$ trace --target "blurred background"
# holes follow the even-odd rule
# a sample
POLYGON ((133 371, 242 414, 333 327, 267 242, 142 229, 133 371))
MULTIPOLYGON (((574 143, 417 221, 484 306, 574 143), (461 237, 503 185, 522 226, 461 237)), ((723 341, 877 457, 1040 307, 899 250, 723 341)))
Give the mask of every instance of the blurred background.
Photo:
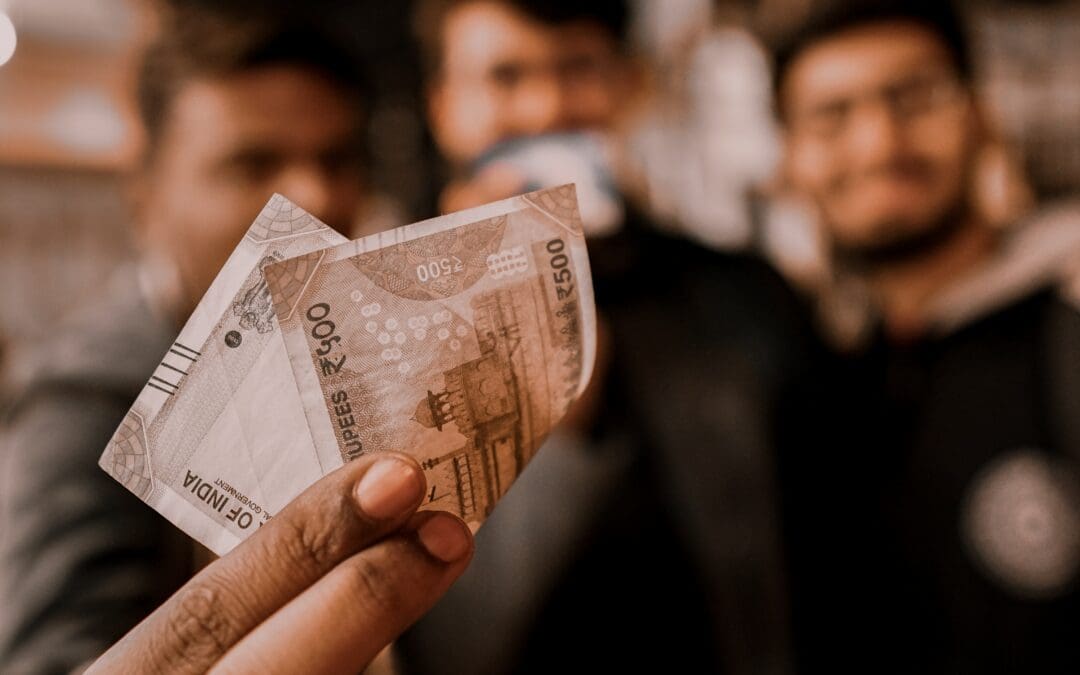
MULTIPOLYGON (((0 0, 0 356, 0 401, 19 375, 19 351, 33 346, 60 318, 97 289, 112 268, 133 254, 124 181, 137 156, 140 139, 132 102, 133 64, 139 48, 154 31, 153 3, 137 0, 0 0)), ((765 204, 773 216, 758 220, 750 214, 762 205, 750 198, 773 178, 779 150, 770 112, 769 57, 760 38, 795 22, 810 0, 713 1, 707 0, 637 0, 633 33, 637 53, 649 68, 651 96, 633 131, 626 160, 637 177, 642 200, 655 217, 717 247, 760 247, 798 275, 814 268, 815 239, 782 204, 765 204)), ((1080 2, 969 1, 964 7, 975 42, 979 83, 991 105, 993 122, 1038 198, 1066 196, 1080 187, 1080 79, 1080 2)), ((374 86, 368 148, 385 226, 434 215, 442 173, 421 113, 421 70, 412 43, 411 2, 295 2, 305 13, 347 33, 374 86)), ((253 2, 251 12, 269 6, 253 2)))
MULTIPOLYGON (((629 231, 635 217, 713 248, 758 254, 816 299, 826 330, 852 346, 868 323, 860 298, 846 293, 828 268, 828 250, 809 207, 794 201, 781 166, 783 150, 773 97, 771 45, 805 24, 816 0, 632 0, 629 50, 635 73, 633 101, 616 96, 609 137, 596 141, 594 126, 538 130, 534 145, 516 143, 529 133, 507 134, 470 154, 430 127, 435 89, 423 50, 420 0, 0 0, 0 427, 17 394, 68 319, 93 299, 110 294, 107 284, 117 270, 137 258, 133 177, 146 167, 135 91, 140 55, 161 29, 162 10, 198 5, 253 16, 281 10, 344 39, 369 88, 343 118, 364 116, 361 161, 365 187, 360 212, 341 231, 357 236, 503 197, 464 192, 465 174, 483 187, 486 168, 501 163, 523 171, 518 188, 578 180, 585 226, 596 211, 589 258, 597 279, 604 275, 605 218, 617 219, 629 231)), ((975 90, 985 106, 988 142, 971 171, 973 201, 997 234, 1024 218, 1032 206, 1075 199, 1080 183, 1080 0, 969 0, 958 5, 973 48, 975 90)), ((517 78, 594 78, 622 71, 599 58, 546 64, 517 78)), ((190 224, 212 229, 217 204, 208 199, 183 226, 183 242, 208 250, 190 224)), ((1075 209, 1063 228, 1051 231, 1050 249, 1079 243, 1075 209)), ((490 101, 465 109, 459 140, 485 136, 470 115, 490 101)), ((1072 561, 1080 561, 1076 522, 1063 518, 1065 535, 1072 561)), ((1005 386, 996 380, 985 385, 964 383, 962 397, 1005 386)), ((975 357, 1002 356, 995 344, 975 357)), ((918 368, 902 359, 895 372, 918 368)), ((784 313, 763 301, 764 313, 784 313)), ((1080 280, 1071 297, 1080 306, 1080 280)), ((909 347, 900 329, 899 353, 909 347)), ((4 448, 0 448, 0 477, 4 476, 4 448)), ((621 269, 606 274, 622 283, 621 269)), ((914 493, 924 489, 917 475, 914 493)))

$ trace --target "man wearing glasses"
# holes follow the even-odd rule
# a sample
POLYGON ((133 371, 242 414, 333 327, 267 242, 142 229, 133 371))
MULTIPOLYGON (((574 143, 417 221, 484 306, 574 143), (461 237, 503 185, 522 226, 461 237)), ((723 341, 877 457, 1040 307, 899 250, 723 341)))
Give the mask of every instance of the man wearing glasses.
MULTIPOLYGON (((825 300, 823 309, 845 309, 846 329, 828 331, 844 343, 827 358, 788 418, 789 450, 780 455, 796 650, 808 672, 832 668, 847 658, 873 672, 1080 672, 1080 596, 1075 587, 1080 566, 1080 515, 1076 463, 1080 458, 1080 293, 1080 215, 1060 208, 1016 225, 996 226, 980 200, 976 177, 988 134, 971 81, 972 71, 957 17, 931 3, 848 2, 816 13, 777 55, 778 109, 786 131, 788 184, 814 204, 845 301, 825 300)), ((822 321, 838 326, 836 311, 823 311, 822 321)))

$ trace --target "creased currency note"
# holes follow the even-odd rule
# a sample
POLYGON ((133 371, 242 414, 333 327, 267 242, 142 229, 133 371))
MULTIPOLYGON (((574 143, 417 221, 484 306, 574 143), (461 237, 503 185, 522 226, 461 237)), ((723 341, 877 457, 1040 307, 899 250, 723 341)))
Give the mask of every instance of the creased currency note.
POLYGON ((256 219, 211 286, 114 435, 99 461, 103 469, 192 537, 220 555, 228 551, 323 473, 309 434, 261 268, 267 264, 343 242, 344 238, 281 196, 275 195, 256 219))
POLYGON ((590 274, 574 187, 568 184, 427 221, 268 265, 264 269, 320 464, 324 471, 367 453, 394 450, 416 455, 427 475, 429 492, 423 507, 455 512, 475 528, 482 522, 589 380, 595 352, 595 317, 590 274))

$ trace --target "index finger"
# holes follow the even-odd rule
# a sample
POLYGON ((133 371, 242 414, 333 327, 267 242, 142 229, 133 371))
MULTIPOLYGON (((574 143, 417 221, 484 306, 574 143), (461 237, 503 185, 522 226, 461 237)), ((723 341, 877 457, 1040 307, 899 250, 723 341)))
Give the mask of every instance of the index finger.
POLYGON ((425 488, 423 473, 412 458, 390 453, 361 458, 342 467, 314 484, 236 549, 203 570, 94 664, 88 672, 204 672, 222 655, 262 621, 320 579, 336 565, 401 527, 421 503, 425 488))

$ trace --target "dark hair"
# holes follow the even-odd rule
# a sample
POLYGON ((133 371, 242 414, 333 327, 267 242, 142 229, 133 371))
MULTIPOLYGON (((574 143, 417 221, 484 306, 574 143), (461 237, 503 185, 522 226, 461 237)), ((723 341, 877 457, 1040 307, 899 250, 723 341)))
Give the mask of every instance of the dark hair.
POLYGON ((808 16, 785 36, 780 37, 774 46, 774 90, 779 93, 793 61, 808 48, 819 42, 842 32, 868 24, 903 21, 920 24, 938 35, 951 56, 959 76, 965 81, 970 81, 972 74, 972 64, 967 37, 956 9, 949 0, 830 0, 815 3, 808 16))
POLYGON ((184 85, 194 79, 221 77, 274 65, 296 65, 317 73, 335 84, 349 102, 359 109, 368 94, 368 87, 357 57, 324 27, 276 15, 241 15, 222 11, 184 9, 166 13, 157 37, 144 51, 137 79, 137 106, 146 135, 146 159, 151 158, 157 149, 174 99, 184 85))
MULTIPOLYGON (((625 47, 629 40, 630 14, 627 0, 490 0, 506 6, 532 19, 551 26, 580 21, 594 22, 608 31, 620 47, 625 47)), ((441 67, 444 25, 448 15, 456 8, 477 0, 419 0, 413 15, 414 33, 419 44, 423 66, 429 76, 438 72, 441 67)))

